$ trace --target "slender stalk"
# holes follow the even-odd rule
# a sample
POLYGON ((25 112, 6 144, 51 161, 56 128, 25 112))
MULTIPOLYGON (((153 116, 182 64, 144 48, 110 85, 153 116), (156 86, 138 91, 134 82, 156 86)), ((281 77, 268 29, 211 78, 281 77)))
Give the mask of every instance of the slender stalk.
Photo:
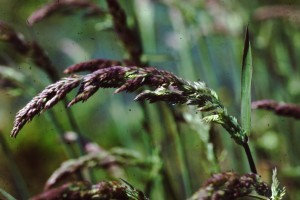
MULTIPOLYGON (((50 111, 48 114, 49 119, 52 123, 56 129, 56 131, 58 135, 64 149, 66 153, 69 158, 76 158, 76 153, 72 147, 65 142, 63 135, 64 131, 62 127, 57 119, 54 114, 53 111, 50 111)), ((76 175, 79 181, 80 180, 84 180, 82 173, 78 172, 76 175)))
MULTIPOLYGON (((77 133, 78 137, 77 141, 79 149, 80 156, 84 155, 85 154, 85 150, 84 148, 85 144, 84 139, 82 135, 79 127, 77 122, 76 121, 72 112, 70 109, 65 108, 66 111, 67 116, 70 124, 73 130, 77 133)), ((66 99, 64 99, 63 102, 65 107, 66 107, 67 103, 68 105, 68 100, 66 99)))
POLYGON ((227 112, 225 112, 222 117, 223 119, 223 123, 221 124, 231 135, 236 141, 236 143, 240 145, 244 148, 248 161, 251 171, 251 172, 256 173, 258 173, 257 172, 253 157, 248 144, 248 137, 246 134, 246 133, 238 123, 233 117, 227 114, 227 112))
POLYGON ((254 160, 252 156, 250 148, 247 142, 243 144, 243 147, 247 156, 248 161, 251 171, 252 172, 256 174, 257 174, 257 170, 255 165, 254 160))
POLYGON ((174 195, 176 194, 176 190, 175 192, 172 186, 172 181, 171 181, 165 168, 164 166, 161 171, 161 172, 163 179, 163 187, 165 188, 166 194, 170 195, 172 197, 169 199, 178 200, 178 196, 174 195))
POLYGON ((48 114, 49 120, 51 121, 55 128, 57 133, 58 133, 59 138, 62 143, 64 149, 66 153, 69 158, 75 158, 76 156, 76 154, 73 149, 68 146, 69 145, 64 142, 64 138, 63 135, 64 131, 62 127, 52 111, 51 110, 48 114))

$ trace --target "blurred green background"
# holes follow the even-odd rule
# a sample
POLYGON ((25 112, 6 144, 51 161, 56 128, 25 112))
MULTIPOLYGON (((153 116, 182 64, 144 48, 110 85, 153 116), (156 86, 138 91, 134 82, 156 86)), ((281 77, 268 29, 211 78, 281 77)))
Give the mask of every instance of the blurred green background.
MULTIPOLYGON (((219 94, 220 98, 231 114, 239 118, 241 67, 245 27, 249 25, 251 39, 253 62, 253 83, 252 100, 271 99, 298 104, 300 97, 300 2, 295 0, 258 1, 206 0, 129 0, 120 2, 127 15, 128 24, 135 29, 142 42, 143 58, 149 65, 168 70, 190 81, 204 81, 219 94)), ((224 130, 214 124, 209 131, 207 125, 201 125, 196 114, 186 107, 178 108, 191 121, 177 124, 176 118, 166 111, 164 116, 159 116, 160 105, 149 105, 151 119, 145 119, 139 103, 133 101, 134 94, 113 94, 113 90, 105 89, 99 91, 85 103, 75 105, 71 109, 84 136, 106 149, 121 147, 135 151, 146 157, 153 153, 149 136, 143 125, 143 121, 148 121, 153 127, 155 134, 151 136, 161 153, 161 158, 169 178, 169 183, 179 200, 192 195, 213 172, 230 171, 245 173, 249 171, 247 163, 240 147, 235 144, 224 130), (209 157, 210 147, 208 143, 214 145, 216 160, 209 157)), ((50 120, 45 114, 35 118, 31 123, 27 124, 15 140, 9 137, 15 114, 36 94, 51 82, 44 73, 13 50, 8 44, 0 42, 0 65, 13 68, 19 73, 22 84, 19 90, 2 87, 0 91, 0 130, 3 138, 1 146, 6 143, 27 186, 30 196, 40 193, 48 177, 67 157, 50 120)), ((106 16, 87 18, 79 11, 71 15, 64 13, 56 14, 30 28, 26 21, 31 13, 47 2, 43 0, 0 0, 0 19, 9 24, 28 39, 38 41, 45 50, 62 77, 64 68, 75 63, 97 58, 122 60, 126 51, 122 46, 113 28, 112 18, 106 16)), ((266 182, 270 183, 273 168, 277 167, 280 181, 287 189, 287 199, 300 199, 300 145, 299 120, 276 116, 270 112, 253 110, 250 143, 259 173, 266 182)), ((19 198, 14 182, 14 172, 5 148, 0 154, 0 187, 19 198)), ((124 178, 143 191, 149 171, 128 166, 124 178)), ((63 105, 56 105, 53 111, 65 130, 72 130, 67 120, 63 105)), ((160 186, 165 180, 158 176, 150 195, 154 199, 167 198, 160 186)), ((112 178, 100 170, 96 174, 98 181, 112 178)), ((105 2, 100 0, 94 2, 107 11, 105 2)), ((74 91, 69 98, 75 95, 74 91)))

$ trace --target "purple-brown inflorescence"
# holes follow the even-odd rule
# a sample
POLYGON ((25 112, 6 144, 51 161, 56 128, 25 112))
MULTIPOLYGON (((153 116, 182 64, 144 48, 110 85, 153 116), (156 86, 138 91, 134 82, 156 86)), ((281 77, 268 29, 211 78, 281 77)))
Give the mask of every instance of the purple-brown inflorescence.
POLYGON ((295 5, 275 5, 271 6, 266 6, 260 7, 254 11, 253 18, 256 20, 267 20, 271 19, 278 18, 288 19, 296 22, 300 22, 300 7, 295 5))
POLYGON ((135 100, 148 100, 152 102, 164 101, 173 104, 185 104, 197 106, 200 111, 210 113, 203 120, 210 122, 220 123, 230 134, 233 139, 239 144, 244 145, 247 141, 247 137, 244 130, 240 126, 235 118, 227 114, 226 110, 221 104, 216 93, 201 82, 189 82, 182 79, 169 72, 151 67, 140 68, 135 66, 130 67, 114 66, 113 67, 103 68, 86 75, 79 78, 70 77, 51 85, 36 97, 24 108, 17 114, 14 127, 12 132, 12 136, 16 136, 22 126, 42 111, 51 107, 64 97, 64 95, 80 84, 76 97, 67 105, 70 106, 80 101, 85 101, 93 95, 100 88, 117 88, 115 93, 124 91, 129 92, 133 92, 144 86, 148 86, 153 90, 146 90, 136 96, 135 100), (49 88, 51 91, 51 95, 55 96, 59 93, 59 97, 49 99, 49 88), (76 81, 70 88, 69 81, 76 81), (40 100, 42 95, 43 100, 46 93, 47 98, 43 101, 40 100), (55 90, 53 94, 53 89, 55 90))
POLYGON ((262 182, 257 174, 251 173, 241 175, 231 172, 224 172, 226 173, 215 174, 205 182, 198 192, 194 194, 190 200, 228 200, 235 199, 247 196, 249 194, 254 191, 263 196, 268 197, 270 196, 270 189, 266 183, 262 182))
POLYGON ((16 32, 14 29, 4 22, 2 21, 0 21, 0 41, 4 41, 9 43, 13 46, 16 51, 22 54, 26 54, 28 53, 30 49, 26 41, 24 39, 22 34, 16 32))
POLYGON ((79 89, 78 93, 74 99, 67 105, 70 106, 80 101, 85 101, 95 93, 100 87, 107 88, 113 88, 120 87, 125 81, 125 74, 130 68, 121 67, 115 66, 117 67, 112 67, 108 68, 100 69, 92 73, 87 75, 84 77, 79 89))
POLYGON ((85 101, 91 96, 100 88, 117 88, 116 93, 124 91, 131 92, 135 91, 144 85, 152 86, 152 87, 156 88, 164 84, 170 84, 180 80, 176 76, 168 72, 154 68, 149 67, 149 68, 128 67, 116 66, 108 68, 100 69, 92 73, 85 76, 80 87, 77 96, 69 103, 69 107, 70 106, 80 101, 85 101))
POLYGON ((266 100, 261 100, 253 102, 252 103, 252 108, 255 109, 261 109, 273 111, 275 113, 280 116, 292 117, 296 119, 300 119, 300 106, 294 104, 284 103, 280 103, 273 100, 265 99, 266 100))
POLYGON ((93 152, 75 159, 71 159, 66 161, 62 163, 60 167, 54 171, 47 181, 45 185, 44 190, 48 190, 56 186, 60 183, 84 169, 93 168, 101 168, 108 171, 112 176, 116 169, 120 172, 121 167, 128 166, 132 166, 139 167, 145 169, 151 169, 153 163, 151 159, 147 159, 139 154, 135 152, 124 149, 118 148, 112 149, 109 151, 100 148, 95 152, 93 152))
POLYGON ((43 193, 31 198, 31 200, 46 200, 67 199, 74 200, 81 199, 85 200, 92 199, 108 200, 113 199, 132 200, 130 199, 142 200, 146 200, 148 199, 141 191, 134 188, 130 185, 125 185, 119 182, 115 181, 103 181, 93 185, 87 182, 75 182, 67 183, 57 188, 54 188, 44 192, 43 193))
POLYGON ((100 69, 82 77, 78 77, 78 76, 66 78, 49 86, 31 101, 21 110, 17 114, 12 134, 15 137, 24 124, 32 119, 34 116, 51 107, 63 98, 67 93, 80 84, 80 86, 77 96, 68 104, 70 106, 80 101, 85 101, 95 93, 100 88, 117 88, 116 93, 124 91, 132 92, 145 85, 149 86, 155 89, 165 88, 165 93, 157 92, 150 97, 150 91, 145 91, 137 96, 136 100, 148 99, 152 102, 161 101, 165 101, 173 99, 171 103, 184 103, 196 105, 203 108, 207 101, 213 101, 211 90, 207 89, 204 85, 199 84, 193 85, 185 81, 169 72, 151 67, 146 68, 114 66, 112 67, 100 69))
POLYGON ((88 154, 81 157, 77 159, 74 159, 68 160, 62 163, 60 167, 54 171, 52 175, 50 176, 45 185, 44 190, 48 190, 56 186, 57 184, 71 176, 81 171, 82 169, 87 168, 95 167, 102 168, 109 168, 109 167, 117 164, 117 162, 115 158, 108 152, 103 150, 103 151, 88 154))
POLYGON ((65 78, 55 83, 50 85, 44 89, 41 93, 36 96, 22 109, 17 113, 14 123, 14 126, 12 131, 11 134, 12 137, 16 137, 21 128, 28 122, 32 120, 35 116, 50 108, 56 104, 66 96, 69 92, 80 84, 81 78, 82 77, 72 76, 74 77, 65 78))
POLYGON ((106 0, 109 10, 109 11, 113 18, 114 28, 125 48, 128 51, 129 55, 129 59, 133 64, 141 66, 142 64, 141 62, 142 48, 140 45, 139 39, 138 37, 127 25, 126 15, 124 11, 121 7, 118 1, 119 0, 106 0))
POLYGON ((49 58, 39 44, 35 42, 30 42, 24 39, 23 35, 17 32, 11 27, 5 23, 0 21, 0 40, 4 41, 10 44, 17 52, 26 57, 30 57, 32 60, 36 65, 38 67, 47 73, 47 74, 51 79, 53 81, 57 81, 59 78, 58 74, 51 62, 49 58))
POLYGON ((114 66, 121 66, 122 64, 122 62, 113 60, 99 59, 95 59, 93 60, 92 60, 85 62, 78 63, 74 65, 70 66, 66 69, 65 68, 64 73, 69 74, 78 72, 87 71, 93 72, 99 69, 106 68, 114 66))
POLYGON ((94 3, 88 0, 54 0, 54 1, 45 5, 31 14, 31 16, 27 19, 29 25, 32 26, 36 23, 43 20, 43 19, 47 18, 53 14, 63 10, 72 11, 81 10, 85 9, 87 11, 86 15, 89 16, 99 16, 103 15, 103 11, 94 3))

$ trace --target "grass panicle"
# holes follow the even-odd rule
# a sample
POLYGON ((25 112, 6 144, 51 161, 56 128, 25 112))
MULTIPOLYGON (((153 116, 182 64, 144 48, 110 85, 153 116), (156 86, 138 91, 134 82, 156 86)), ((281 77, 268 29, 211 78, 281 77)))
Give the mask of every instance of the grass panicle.
MULTIPOLYGON (((59 78, 58 72, 55 69, 46 53, 37 42, 34 41, 30 42, 25 40, 21 34, 16 32, 10 27, 4 23, 0 22, 0 40, 5 41, 13 47, 15 51, 19 53, 25 57, 29 57, 36 66, 45 72, 52 81, 57 81, 59 78)), ((24 74, 20 71, 18 71, 12 68, 1 67, 0 71, 1 81, 0 80, 1 87, 11 87, 6 89, 10 94, 15 95, 19 95, 19 94, 28 92, 28 89, 26 92, 26 78, 24 74)), ((54 114, 50 112, 49 115, 50 119, 57 129, 57 131, 59 134, 63 132, 60 126, 58 120, 54 116, 54 114)), ((69 111, 67 111, 70 123, 72 120, 69 111)), ((23 126, 22 123, 18 125, 23 126)))
MULTIPOLYGON (((40 45, 35 41, 27 41, 22 37, 20 33, 15 32, 11 27, 4 23, 0 22, 0 40, 4 40, 14 47, 15 50, 26 58, 30 58, 35 65, 47 74, 48 77, 54 82, 59 80, 59 76, 57 71, 53 65, 50 58, 48 57, 46 53, 40 45)), ((20 117, 18 121, 19 123, 14 127, 16 128, 13 135, 18 133, 18 128, 23 127, 25 123, 31 120, 30 116, 35 115, 42 111, 43 108, 39 107, 38 108, 34 108, 35 105, 33 101, 31 107, 32 108, 28 107, 29 110, 24 110, 23 109, 24 113, 19 113, 20 117)), ((83 154, 83 145, 81 133, 73 115, 70 110, 66 110, 67 117, 73 129, 79 133, 78 141, 80 148, 80 153, 83 154)), ((51 117, 52 120, 54 120, 53 123, 58 124, 56 117, 51 117)), ((43 104, 41 100, 38 105, 40 106, 43 104)), ((52 98, 50 92, 47 97, 52 98)), ((42 101, 47 101, 50 99, 45 99, 42 101)), ((57 95, 63 95, 62 93, 57 95)))
POLYGON ((25 41, 24 36, 20 33, 16 32, 11 26, 6 23, 2 21, 0 21, 0 41, 3 41, 8 43, 12 45, 15 50, 21 54, 26 54, 28 53, 30 49, 28 45, 27 41, 25 41))
POLYGON ((146 159, 138 153, 130 150, 119 148, 114 148, 109 151, 102 149, 99 151, 88 154, 75 159, 71 159, 66 161, 62 163, 60 167, 56 170, 53 173, 47 181, 45 185, 44 190, 48 190, 54 187, 59 183, 65 179, 79 172, 84 169, 93 168, 101 168, 107 170, 108 172, 112 172, 111 176, 118 167, 120 172, 121 167, 130 166, 141 168, 148 170, 150 170, 153 164, 151 158, 146 159))
POLYGON ((14 123, 14 127, 11 133, 11 137, 16 137, 21 128, 28 122, 32 120, 35 116, 46 110, 50 108, 56 104, 60 101, 73 89, 79 85, 81 80, 79 77, 73 76, 74 77, 65 78, 55 83, 50 85, 47 87, 39 94, 35 97, 22 109, 17 113, 14 123))
POLYGON ((211 89, 207 87, 201 82, 189 82, 182 79, 169 72, 151 67, 144 68, 115 66, 108 68, 100 69, 94 72, 84 76, 78 76, 66 78, 56 83, 49 86, 37 96, 17 114, 12 134, 15 137, 24 124, 32 119, 36 115, 50 108, 63 98, 66 94, 80 84, 79 90, 75 98, 68 104, 70 106, 80 101, 85 101, 95 93, 100 88, 117 88, 115 92, 117 93, 122 91, 133 92, 144 86, 150 86, 155 90, 147 90, 137 95, 136 100, 148 100, 151 102, 164 101, 173 104, 181 104, 196 105, 200 111, 210 113, 204 119, 205 121, 219 123, 229 132, 231 136, 237 143, 242 145, 247 142, 247 138, 245 132, 241 127, 233 116, 228 115, 227 111, 222 105, 218 98, 217 94, 211 89))
POLYGON ((49 17, 58 12, 63 11, 73 12, 79 10, 86 10, 85 16, 100 16, 104 14, 104 12, 94 3, 88 0, 58 0, 60 1, 55 0, 51 2, 42 6, 42 7, 37 10, 33 12, 27 20, 29 26, 32 26, 41 21, 49 17))
POLYGON ((263 182, 257 174, 251 173, 240 175, 236 173, 232 172, 225 172, 223 173, 215 174, 204 183, 203 186, 188 200, 212 200, 210 199, 219 200, 229 200, 244 197, 255 191, 256 193, 265 197, 269 197, 270 193, 270 189, 267 184, 263 182))
POLYGON ((259 8, 256 10, 255 11, 253 15, 254 19, 259 20, 267 20, 271 19, 282 18, 292 20, 292 19, 297 22, 300 23, 300 8, 299 6, 291 5, 285 4, 287 5, 282 4, 284 5, 279 5, 263 6, 259 8))
POLYGON ((0 41, 2 41, 6 42, 12 46, 15 50, 15 51, 19 53, 25 57, 29 57, 33 62, 38 67, 42 70, 50 77, 52 81, 56 81, 60 78, 55 68, 51 63, 50 59, 42 48, 37 42, 33 41, 34 42, 27 41, 21 33, 17 32, 11 27, 7 24, 1 21, 0 22, 0 41))
POLYGON ((140 190, 134 188, 130 185, 125 184, 127 183, 122 184, 121 182, 115 181, 103 181, 93 185, 87 182, 70 182, 56 188, 51 189, 44 192, 30 199, 33 200, 44 200, 67 199, 73 200, 82 199, 101 199, 106 200, 111 199, 134 200, 149 200, 140 190))
POLYGON ((118 0, 106 0, 109 10, 110 13, 113 18, 113 22, 115 30, 118 36, 124 47, 127 51, 129 55, 128 61, 129 59, 131 63, 132 63, 139 66, 142 66, 141 58, 142 54, 142 49, 141 44, 139 40, 139 36, 135 34, 133 30, 128 27, 126 14, 119 3, 118 0))
POLYGON ((300 106, 295 104, 287 103, 280 103, 273 100, 267 99, 263 99, 265 100, 261 100, 252 102, 252 109, 257 109, 268 110, 272 111, 276 114, 280 116, 291 117, 296 119, 300 119, 300 106))

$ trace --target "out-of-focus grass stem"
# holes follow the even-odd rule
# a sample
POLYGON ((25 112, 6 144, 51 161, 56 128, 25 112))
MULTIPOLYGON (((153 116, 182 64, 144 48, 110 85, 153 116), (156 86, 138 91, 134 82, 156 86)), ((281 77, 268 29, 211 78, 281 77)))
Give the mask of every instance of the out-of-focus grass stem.
POLYGON ((191 191, 190 178, 189 171, 187 166, 187 162, 185 158, 184 150, 183 145, 181 140, 177 129, 176 124, 171 114, 166 107, 161 106, 166 131, 174 140, 176 151, 178 158, 179 166, 181 171, 183 184, 184 185, 185 197, 187 197, 191 195, 192 194, 191 191))
POLYGON ((23 200, 28 199, 29 195, 28 189, 27 188, 26 183, 23 178, 14 159, 11 151, 2 135, 3 134, 1 130, 0 133, 0 144, 2 148, 3 152, 7 158, 9 167, 12 172, 13 181, 20 199, 23 200))
POLYGON ((170 8, 169 12, 170 16, 170 20, 172 24, 176 37, 174 42, 177 42, 178 47, 178 51, 180 59, 179 69, 180 75, 181 73, 184 78, 196 79, 197 78, 197 74, 193 64, 193 61, 191 53, 190 44, 189 45, 190 36, 188 35, 187 28, 181 15, 179 11, 170 8))

